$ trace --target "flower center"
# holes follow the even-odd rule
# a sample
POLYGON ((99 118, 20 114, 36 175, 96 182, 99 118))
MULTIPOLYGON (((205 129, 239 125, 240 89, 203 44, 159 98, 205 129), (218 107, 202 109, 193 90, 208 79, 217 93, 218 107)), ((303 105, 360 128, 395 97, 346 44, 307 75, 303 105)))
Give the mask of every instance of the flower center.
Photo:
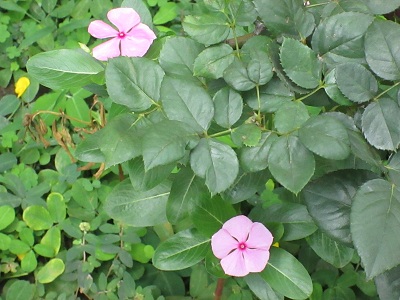
POLYGON ((117 36, 119 36, 117 37, 121 39, 125 38, 126 34, 125 32, 119 32, 117 36))
POLYGON ((248 246, 244 243, 246 242, 242 242, 238 244, 238 249, 244 251, 247 247, 248 246))

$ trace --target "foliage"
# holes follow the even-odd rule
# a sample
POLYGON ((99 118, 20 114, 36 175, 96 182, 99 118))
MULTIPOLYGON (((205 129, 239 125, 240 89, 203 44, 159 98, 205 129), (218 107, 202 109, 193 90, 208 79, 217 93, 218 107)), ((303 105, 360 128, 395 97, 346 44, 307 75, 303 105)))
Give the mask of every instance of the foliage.
POLYGON ((268 0, 209 0, 170 2, 161 0, 108 2, 100 6, 96 0, 74 1, 0 1, 0 8, 11 12, 10 18, 0 18, 0 30, 11 33, 1 44, 5 69, 1 76, 4 86, 8 83, 13 66, 26 67, 32 84, 20 99, 10 94, 0 100, 0 216, 1 278, 6 281, 1 297, 5 299, 71 299, 78 297, 92 299, 211 299, 224 279, 223 299, 375 299, 394 299, 399 297, 400 240, 397 233, 400 225, 399 132, 400 27, 392 13, 400 4, 398 0, 380 2, 355 0, 334 1, 268 0), (227 278, 210 249, 210 238, 230 218, 240 213, 264 224, 274 235, 274 244, 266 270, 241 278, 227 278), (119 57, 102 64, 77 46, 77 42, 93 46, 86 31, 90 18, 103 19, 108 9, 119 6, 133 7, 142 17, 142 22, 158 30, 158 37, 145 57, 119 57), (52 90, 36 98, 38 82, 52 90), (9 30, 15 24, 33 32, 9 30), (51 37, 43 32, 51 27, 51 37))

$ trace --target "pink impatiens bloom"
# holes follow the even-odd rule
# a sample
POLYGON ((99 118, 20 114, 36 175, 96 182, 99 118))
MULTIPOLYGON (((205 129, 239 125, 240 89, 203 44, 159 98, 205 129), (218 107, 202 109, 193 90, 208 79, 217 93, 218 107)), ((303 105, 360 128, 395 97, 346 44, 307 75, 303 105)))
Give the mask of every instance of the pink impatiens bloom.
POLYGON ((221 260, 221 265, 224 271, 227 275, 239 277, 245 276, 252 272, 261 272, 266 266, 270 255, 269 250, 272 244, 273 237, 270 231, 262 224, 258 222, 253 222, 245 216, 239 215, 225 222, 220 230, 213 235, 211 239, 211 245, 214 255, 221 260))
POLYGON ((93 48, 93 55, 96 59, 104 61, 117 56, 140 57, 146 53, 156 36, 152 30, 146 25, 140 22, 140 17, 134 9, 130 8, 116 8, 111 10, 107 13, 107 17, 112 24, 116 26, 117 30, 108 24, 100 20, 92 21, 89 25, 88 30, 89 34, 96 38, 102 39, 107 38, 111 38, 111 39, 93 48))

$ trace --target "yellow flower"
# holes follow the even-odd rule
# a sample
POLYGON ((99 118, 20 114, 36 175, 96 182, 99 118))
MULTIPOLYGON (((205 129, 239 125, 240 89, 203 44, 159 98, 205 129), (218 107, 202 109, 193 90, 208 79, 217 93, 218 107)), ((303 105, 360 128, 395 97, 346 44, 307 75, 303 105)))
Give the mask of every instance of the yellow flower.
POLYGON ((16 83, 15 86, 15 93, 16 93, 18 98, 20 98, 26 90, 30 84, 30 82, 29 78, 25 77, 20 77, 16 83))
POLYGON ((277 242, 272 245, 272 246, 277 247, 279 247, 279 242, 277 242))

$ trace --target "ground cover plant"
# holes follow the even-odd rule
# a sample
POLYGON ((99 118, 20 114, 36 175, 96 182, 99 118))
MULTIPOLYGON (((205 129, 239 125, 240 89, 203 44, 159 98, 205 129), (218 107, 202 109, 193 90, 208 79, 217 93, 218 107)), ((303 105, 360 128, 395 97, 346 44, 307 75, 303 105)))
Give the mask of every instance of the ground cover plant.
POLYGON ((397 152, 400 142, 400 29, 396 14, 400 1, 348 0, 339 1, 265 0, 210 0, 188 1, 142 0, 106 1, 16 1, 1 1, 0 31, 8 34, 1 35, 0 84, 16 90, 0 99, 0 278, 2 285, 1 299, 384 299, 391 300, 400 298, 400 157, 397 152))

